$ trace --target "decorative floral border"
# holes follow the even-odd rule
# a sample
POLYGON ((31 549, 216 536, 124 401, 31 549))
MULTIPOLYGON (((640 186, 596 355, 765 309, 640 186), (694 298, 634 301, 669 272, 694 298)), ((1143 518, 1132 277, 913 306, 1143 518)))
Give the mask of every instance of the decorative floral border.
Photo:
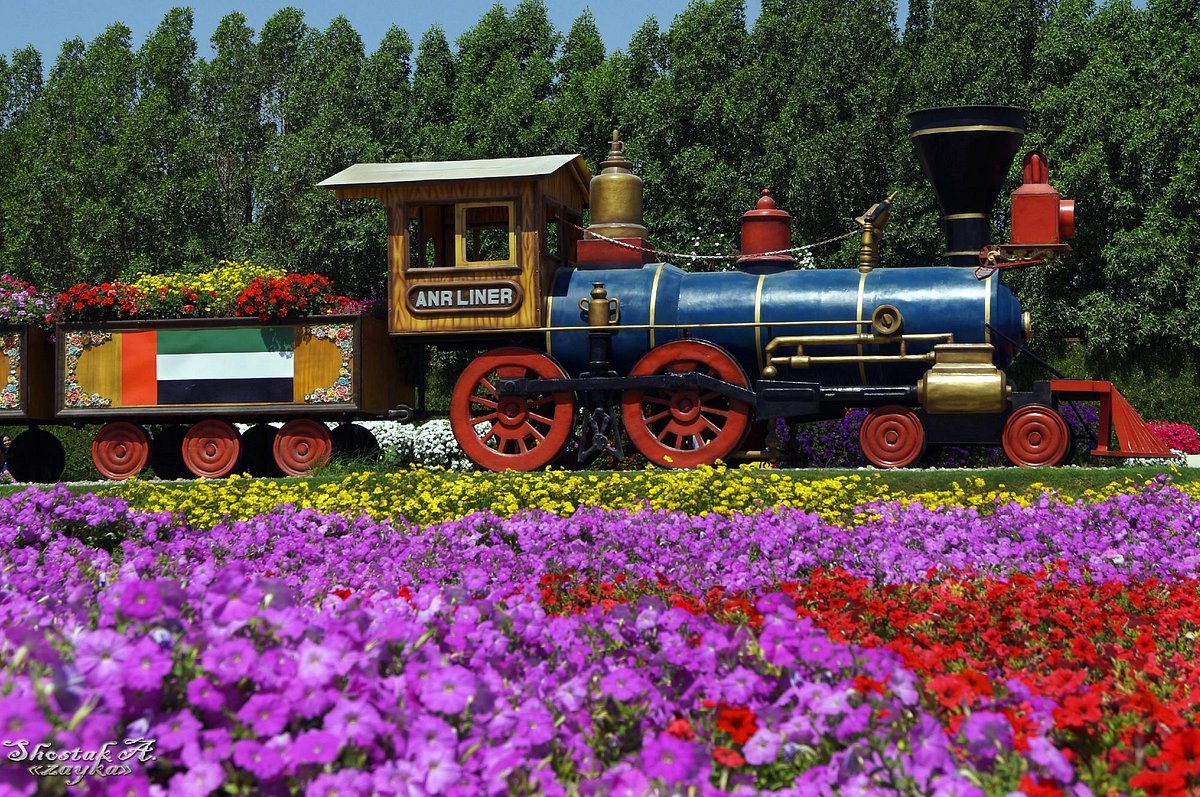
POLYGON ((20 405, 20 382, 22 333, 13 333, 3 337, 1 353, 7 358, 8 365, 6 382, 0 393, 0 407, 7 409, 17 409, 20 405))
POLYGON ((76 371, 80 357, 86 349, 111 341, 113 337, 112 333, 96 330, 66 332, 64 347, 65 351, 64 406, 72 408, 94 408, 111 406, 112 400, 95 393, 85 393, 77 380, 76 371))
POLYGON ((318 388, 304 395, 304 403, 337 403, 350 401, 353 389, 352 374, 351 370, 354 344, 353 324, 328 324, 328 325, 305 327, 306 332, 314 338, 335 343, 341 354, 339 376, 333 384, 326 388, 318 388))

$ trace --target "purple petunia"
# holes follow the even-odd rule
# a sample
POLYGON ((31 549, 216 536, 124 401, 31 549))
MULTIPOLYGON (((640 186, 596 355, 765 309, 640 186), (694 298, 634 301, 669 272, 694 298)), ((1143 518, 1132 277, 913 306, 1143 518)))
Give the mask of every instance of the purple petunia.
POLYGON ((164 653, 159 645, 147 636, 134 644, 127 652, 124 662, 124 681, 127 686, 138 691, 147 691, 161 687, 163 680, 171 671, 172 663, 170 656, 164 653))
POLYGON ((284 766, 284 761, 277 751, 257 741, 244 739, 233 744, 233 762, 262 779, 271 779, 281 772, 284 766))
POLYGON ((696 776, 704 760, 699 750, 692 744, 666 734, 662 734, 645 742, 641 756, 643 771, 649 776, 660 779, 669 785, 690 780, 696 776))
POLYGON ((1000 753, 1011 748, 1013 743, 1013 730, 1010 722, 1003 714, 989 711, 981 711, 970 714, 963 722, 960 728, 960 732, 964 739, 966 748, 974 755, 988 761, 992 760, 1000 753))
POLYGON ((465 708, 475 694, 475 679, 469 671, 457 665, 434 668, 421 682, 420 695, 422 703, 431 710, 448 714, 458 714, 465 708))
POLYGON ((252 728, 258 737, 267 737, 276 735, 284 729, 288 719, 288 706, 278 696, 267 694, 257 694, 250 697, 237 714, 239 720, 252 728))
POLYGON ((142 621, 154 618, 158 613, 161 607, 161 600, 157 584, 138 580, 127 582, 122 590, 119 607, 122 614, 131 619, 142 621))
POLYGON ((292 756, 297 763, 322 765, 331 763, 337 756, 342 746, 338 736, 325 730, 310 730, 301 733, 295 738, 292 749, 292 756))
POLYGON ((755 732, 743 747, 742 753, 748 763, 755 765, 769 764, 776 760, 781 743, 779 733, 764 727, 755 732))
POLYGON ((0 699, 0 744, 8 743, 24 742, 31 748, 45 738, 52 729, 36 699, 30 696, 10 694, 0 699))
POLYGON ((619 667, 601 677, 600 684, 601 692, 620 701, 627 701, 635 699, 645 693, 649 687, 645 678, 632 668, 624 667, 619 667))

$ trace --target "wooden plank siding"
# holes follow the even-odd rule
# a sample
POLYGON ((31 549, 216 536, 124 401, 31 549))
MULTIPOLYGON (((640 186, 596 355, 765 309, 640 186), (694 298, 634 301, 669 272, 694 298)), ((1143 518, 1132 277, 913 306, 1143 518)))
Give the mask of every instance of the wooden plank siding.
MULTIPOLYGON (((544 176, 521 179, 470 179, 336 187, 338 199, 377 199, 387 209, 388 259, 389 332, 394 335, 460 334, 464 332, 535 330, 544 325, 544 297, 559 261, 542 257, 548 206, 565 209, 567 215, 581 216, 587 197, 587 187, 574 167, 568 166, 544 176), (445 267, 410 267, 409 219, 417 216, 419 208, 435 204, 490 202, 512 202, 515 209, 516 264, 456 265, 445 267), (482 287, 515 285, 516 301, 512 309, 453 309, 423 312, 410 306, 409 298, 414 286, 468 288, 476 282, 482 287)), ((439 263, 451 263, 455 260, 439 250, 439 263)))

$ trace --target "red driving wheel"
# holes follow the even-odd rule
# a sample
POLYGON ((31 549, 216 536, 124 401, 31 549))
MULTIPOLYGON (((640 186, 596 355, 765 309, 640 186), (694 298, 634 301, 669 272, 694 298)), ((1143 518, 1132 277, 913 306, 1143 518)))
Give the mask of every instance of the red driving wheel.
POLYGON ((141 426, 126 421, 116 421, 105 424, 96 435, 92 444, 92 459, 97 470, 108 479, 121 480, 136 476, 147 464, 150 454, 150 438, 141 426))
MULTIPOLYGON (((708 389, 631 389, 622 396, 622 414, 628 437, 640 453, 657 465, 674 468, 688 468, 712 463, 731 454, 740 443, 750 423, 750 404, 708 389)), ((698 372, 747 389, 749 382, 742 368, 726 351, 711 343, 691 340, 676 340, 654 349, 642 357, 630 372, 630 376, 651 376, 672 373, 698 372)))
POLYGON ((572 391, 533 393, 526 396, 500 394, 495 384, 502 379, 566 379, 566 373, 545 354, 521 347, 504 347, 490 351, 471 362, 457 380, 450 400, 450 420, 454 435, 466 455, 479 466, 494 471, 512 470, 527 471, 546 466, 556 458, 566 444, 574 422, 575 400, 572 391))
POLYGON ((273 448, 275 462, 284 473, 291 476, 303 476, 328 463, 332 452, 332 437, 326 425, 310 419, 294 419, 289 421, 279 430, 274 439, 273 448))
POLYGON ((236 429, 228 422, 215 419, 206 419, 192 425, 184 436, 182 450, 184 464, 191 473, 199 478, 222 478, 230 474, 237 465, 240 454, 240 437, 236 429))
POLYGON ((915 413, 904 407, 896 405, 886 405, 872 410, 864 420, 860 428, 860 445, 867 460, 878 468, 901 468, 913 464, 925 451, 926 437, 922 423, 915 413))
POLYGON ((1023 467, 1046 467, 1060 465, 1066 458, 1070 448, 1070 435, 1065 422, 1055 410, 1042 405, 1026 405, 1015 410, 1006 421, 1003 432, 1002 445, 1005 455, 1013 464, 1023 467))

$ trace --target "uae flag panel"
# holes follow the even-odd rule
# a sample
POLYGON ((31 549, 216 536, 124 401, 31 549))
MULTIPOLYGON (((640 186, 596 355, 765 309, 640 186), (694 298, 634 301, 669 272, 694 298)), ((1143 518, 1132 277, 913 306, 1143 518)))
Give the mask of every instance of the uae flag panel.
POLYGON ((181 329, 122 333, 122 405, 144 405, 214 404, 292 402, 295 357, 293 328, 237 328, 181 329))
POLYGON ((197 327, 113 332, 106 342, 88 346, 78 357, 74 370, 80 389, 106 399, 107 406, 140 407, 192 405, 272 404, 305 403, 305 393, 337 381, 342 356, 336 344, 313 337, 304 326, 234 327, 197 327))

